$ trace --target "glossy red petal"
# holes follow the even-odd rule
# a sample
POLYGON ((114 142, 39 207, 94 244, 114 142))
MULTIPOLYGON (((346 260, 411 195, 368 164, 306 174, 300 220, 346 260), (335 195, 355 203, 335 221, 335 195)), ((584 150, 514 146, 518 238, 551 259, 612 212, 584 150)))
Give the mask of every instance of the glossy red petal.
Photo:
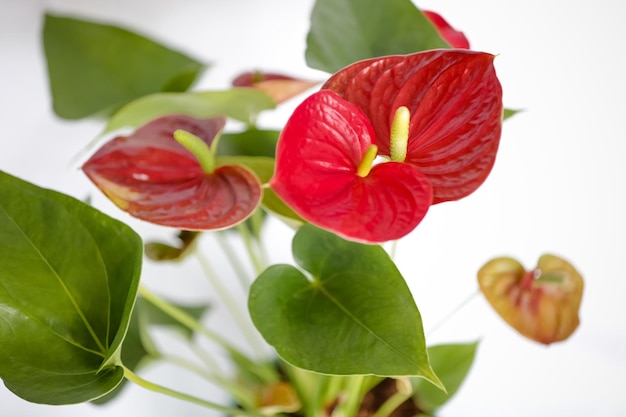
POLYGON ((129 136, 116 137, 101 148, 83 165, 84 172, 117 206, 134 216, 153 223, 189 230, 221 229, 245 220, 259 204, 262 192, 257 176, 245 168, 237 166, 220 166, 211 174, 204 174, 195 156, 173 139, 173 131, 183 129, 199 137, 209 145, 226 121, 222 118, 200 120, 185 116, 167 116, 150 122, 129 136))
POLYGON ((402 105, 408 107, 411 113, 407 162, 420 168, 433 185, 433 203, 462 198, 477 189, 484 181, 492 168, 499 142, 502 118, 502 91, 493 66, 493 55, 478 52, 461 50, 436 50, 409 55, 378 58, 360 62, 341 70, 327 81, 323 87, 335 91, 347 100, 354 103, 370 118, 377 136, 380 155, 389 155, 389 132, 395 110, 402 105))
POLYGON ((408 164, 386 163, 375 165, 366 177, 357 175, 357 169, 368 147, 375 142, 373 130, 367 117, 355 106, 329 91, 323 90, 308 98, 296 109, 284 128, 278 143, 275 175, 269 183, 273 190, 302 218, 318 226, 334 232, 349 239, 365 242, 380 242, 400 238, 415 228, 426 214, 432 198, 430 183, 418 169, 408 164))
POLYGON ((454 48, 469 49, 470 45, 469 42, 464 33, 453 28, 442 16, 435 12, 426 10, 422 10, 422 12, 433 24, 437 29, 442 38, 454 48))

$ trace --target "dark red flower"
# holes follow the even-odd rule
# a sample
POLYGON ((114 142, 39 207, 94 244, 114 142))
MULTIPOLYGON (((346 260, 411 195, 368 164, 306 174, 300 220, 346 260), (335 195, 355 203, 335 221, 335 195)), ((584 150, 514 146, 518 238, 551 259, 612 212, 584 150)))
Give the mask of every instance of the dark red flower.
POLYGON ((205 172, 195 155, 175 140, 173 135, 176 130, 183 130, 196 136, 209 146, 224 126, 226 120, 221 117, 202 120, 180 115, 161 117, 136 130, 131 136, 119 136, 105 144, 83 165, 83 171, 118 207, 136 217, 157 224, 190 230, 201 230, 226 228, 245 220, 259 204, 262 193, 259 179, 248 169, 237 165, 217 166, 210 172, 205 172))

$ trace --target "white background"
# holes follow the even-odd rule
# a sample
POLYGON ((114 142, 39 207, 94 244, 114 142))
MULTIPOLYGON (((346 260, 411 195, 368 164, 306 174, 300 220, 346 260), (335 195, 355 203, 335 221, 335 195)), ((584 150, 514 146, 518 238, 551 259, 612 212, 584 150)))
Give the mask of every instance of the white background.
MULTIPOLYGON (((479 295, 443 325, 427 335, 431 343, 481 340, 476 363, 464 387, 439 416, 626 416, 623 388, 626 371, 625 277, 626 236, 624 99, 626 92, 624 52, 626 3, 619 0, 573 1, 529 0, 520 3, 491 0, 423 0, 418 6, 437 10, 468 35, 473 48, 497 54, 496 65, 504 91, 505 106, 526 110, 505 123, 499 156, 491 176, 479 191, 462 201, 435 206, 415 232, 399 244, 397 260, 413 291, 428 331, 477 290, 475 271, 490 258, 504 254, 516 257, 530 268, 542 252, 552 252, 568 258, 586 278, 580 328, 567 342, 545 347, 524 339, 502 322, 479 295)), ((255 68, 283 71, 320 80, 324 75, 306 68, 303 57, 311 0, 180 0, 176 1, 136 0, 0 0, 0 169, 37 184, 83 198, 91 193, 95 206, 133 225, 143 236, 168 236, 170 232, 132 220, 104 199, 69 160, 97 134, 102 125, 97 122, 63 122, 52 115, 40 38, 44 10, 68 13, 127 26, 214 64, 197 88, 223 88, 239 70, 255 68)), ((54 407, 29 404, 0 387, 0 416, 205 416, 208 410, 132 387, 115 404, 102 408, 86 405, 54 407)), ((215 300, 195 260, 190 260, 177 267, 145 264, 143 284, 180 299, 215 300)), ((220 401, 206 383, 167 367, 150 368, 143 375, 163 384, 220 401)), ((267 234, 274 260, 289 260, 289 230, 273 221, 267 234)), ((299 98, 276 115, 262 120, 269 126, 279 127, 299 98)), ((208 323, 231 334, 227 317, 218 311, 208 323)), ((214 250, 210 239, 205 240, 206 251, 214 250)))

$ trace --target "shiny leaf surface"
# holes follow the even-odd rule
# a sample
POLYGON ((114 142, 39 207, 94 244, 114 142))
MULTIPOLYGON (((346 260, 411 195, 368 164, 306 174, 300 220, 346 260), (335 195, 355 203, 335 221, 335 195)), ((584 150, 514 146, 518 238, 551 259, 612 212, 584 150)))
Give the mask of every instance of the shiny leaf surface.
POLYGON ((148 94, 167 91, 186 91, 203 69, 203 64, 183 54, 123 28, 67 17, 47 14, 44 21, 43 42, 47 64, 54 111, 60 118, 77 119, 105 111, 110 111, 128 102, 148 94))
POLYGON ((309 280, 302 271, 288 265, 274 265, 263 272, 251 286, 248 305, 254 325, 284 360, 298 367, 321 373, 338 375, 369 374, 385 376, 402 375, 420 376, 440 385, 428 362, 421 317, 406 283, 384 249, 376 245, 365 245, 344 240, 333 234, 305 224, 297 232, 292 243, 295 261, 313 277, 309 280))
POLYGON ((359 60, 397 54, 405 54, 434 49, 451 47, 441 36, 429 19, 424 16, 410 0, 316 0, 311 16, 311 26, 307 38, 306 61, 310 67, 332 73, 359 60))
POLYGON ((415 165, 427 177, 433 188, 433 203, 459 199, 472 193, 484 182, 494 163, 500 137, 503 113, 502 102, 502 91, 493 66, 493 55, 473 51, 455 50, 437 50, 402 56, 392 56, 362 61, 349 66, 334 74, 322 87, 334 91, 342 97, 358 106, 371 121, 376 135, 379 154, 388 156, 390 152, 390 128, 396 108, 406 106, 410 111, 409 141, 406 162, 415 165))
POLYGON ((86 175, 121 209, 136 217, 157 224, 189 230, 207 230, 227 228, 246 219, 260 203, 262 193, 258 177, 250 170, 240 165, 218 165, 212 173, 205 173, 194 155, 177 142, 173 137, 174 130, 182 129, 199 137, 209 146, 224 126, 225 120, 221 118, 199 120, 184 116, 168 116, 152 121, 129 136, 120 136, 107 143, 84 164, 83 169, 86 175))
POLYGON ((294 112, 285 127, 278 142, 275 174, 270 183, 271 188, 302 218, 316 225, 350 239, 365 242, 379 242, 396 239, 403 236, 415 228, 425 215, 431 203, 431 191, 429 183, 417 167, 407 164, 388 162, 374 165, 369 174, 363 178, 356 171, 369 146, 375 143, 376 139, 369 121, 357 107, 327 90, 323 90, 306 99, 294 112))
POLYGON ((478 272, 478 280, 482 293, 497 313, 510 325, 521 334, 540 343, 547 344, 565 340, 575 331, 579 324, 579 317, 578 313, 582 297, 584 284, 582 276, 570 263, 554 255, 542 255, 534 269, 528 271, 517 261, 507 257, 493 259, 484 265, 478 272))
POLYGON ((119 353, 130 318, 139 281, 142 256, 142 240, 127 226, 68 196, 40 188, 0 172, 0 263, 2 267, 0 280, 0 376, 7 387, 17 395, 29 401, 50 404, 68 404, 88 401, 106 394, 124 379, 119 353))

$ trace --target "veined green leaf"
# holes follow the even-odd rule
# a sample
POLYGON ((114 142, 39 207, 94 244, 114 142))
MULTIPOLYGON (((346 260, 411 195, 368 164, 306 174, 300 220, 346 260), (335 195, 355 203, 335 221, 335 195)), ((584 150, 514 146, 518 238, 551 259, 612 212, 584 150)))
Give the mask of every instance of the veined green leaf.
POLYGON ((105 394, 114 388, 123 378, 120 356, 120 350, 130 319, 140 275, 142 252, 142 240, 127 226, 68 196, 40 188, 0 171, 0 300, 0 377, 8 388, 19 396, 33 402, 52 404, 67 404, 87 401, 105 394))
POLYGON ((46 14, 43 31, 43 43, 47 64, 54 111, 60 117, 68 119, 78 119, 102 112, 109 112, 130 101, 148 94, 166 91, 186 91, 204 68, 204 65, 186 55, 123 28, 68 17, 46 14))
POLYGON ((383 376, 421 376, 436 384, 441 384, 429 365, 420 315, 407 285, 387 253, 379 246, 361 244, 344 240, 333 234, 305 224, 296 234, 293 243, 293 254, 298 264, 312 275, 312 281, 300 270, 288 265, 275 265, 263 272, 252 285, 249 298, 249 308, 253 322, 266 340, 274 347, 282 358, 293 365, 319 373, 341 375, 367 374, 383 376))
POLYGON ((387 55, 406 54, 430 49, 449 48, 449 44, 443 40, 434 26, 410 0, 317 0, 311 16, 311 26, 307 38, 306 61, 310 67, 333 73, 346 66, 360 60, 387 55))

